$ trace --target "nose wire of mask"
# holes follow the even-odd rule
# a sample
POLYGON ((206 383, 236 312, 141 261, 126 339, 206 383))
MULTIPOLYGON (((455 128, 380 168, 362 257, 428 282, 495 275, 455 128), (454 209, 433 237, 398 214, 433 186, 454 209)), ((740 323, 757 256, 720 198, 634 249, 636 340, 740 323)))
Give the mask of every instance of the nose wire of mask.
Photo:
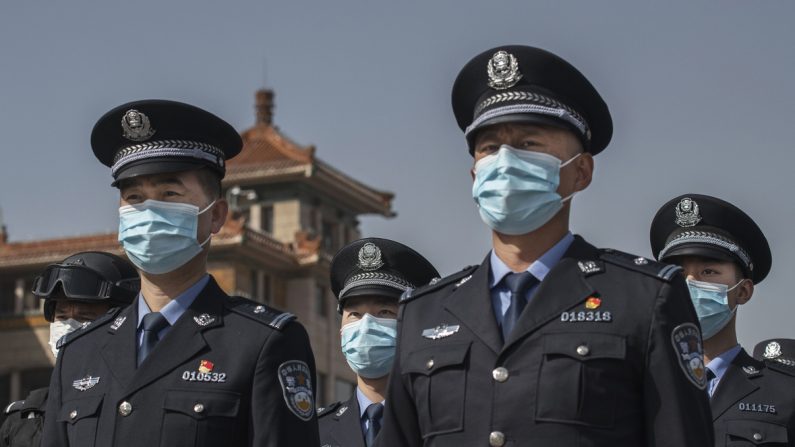
MULTIPOLYGON (((477 162, 475 166, 475 178, 472 189, 473 198, 478 206, 480 216, 487 225, 499 233, 514 235, 529 233, 541 227, 559 212, 565 202, 558 193, 560 168, 572 162, 579 154, 563 163, 557 157, 544 153, 516 149, 503 144, 496 153, 488 155, 477 162)), ((565 199, 571 200, 572 194, 565 199)))

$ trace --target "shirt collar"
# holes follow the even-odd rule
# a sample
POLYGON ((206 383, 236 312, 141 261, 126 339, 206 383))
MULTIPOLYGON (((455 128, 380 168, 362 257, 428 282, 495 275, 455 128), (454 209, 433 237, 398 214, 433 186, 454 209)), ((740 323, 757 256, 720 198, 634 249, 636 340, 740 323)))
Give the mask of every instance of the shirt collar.
MULTIPOLYGON (((203 277, 182 293, 165 305, 160 312, 166 319, 172 327, 179 318, 190 306, 201 291, 202 291, 209 281, 209 275, 205 274, 203 277)), ((151 311, 141 293, 139 293, 138 300, 138 328, 140 328, 142 323, 143 317, 151 311)))
MULTIPOLYGON (((366 409, 373 403, 370 399, 365 396, 358 386, 356 388, 356 395, 359 406, 360 414, 360 419, 364 417, 366 409)), ((382 406, 385 402, 385 400, 381 402, 382 406)))
MULTIPOLYGON (((574 236, 568 231, 564 237, 543 254, 528 267, 526 271, 530 272, 537 280, 542 281, 552 268, 558 263, 574 240, 574 236)), ((492 250, 490 255, 491 275, 490 288, 497 286, 507 274, 512 273, 512 270, 492 250)))
POLYGON ((715 375, 719 380, 726 371, 731 363, 741 350, 741 346, 739 344, 724 352, 709 362, 707 366, 715 375))

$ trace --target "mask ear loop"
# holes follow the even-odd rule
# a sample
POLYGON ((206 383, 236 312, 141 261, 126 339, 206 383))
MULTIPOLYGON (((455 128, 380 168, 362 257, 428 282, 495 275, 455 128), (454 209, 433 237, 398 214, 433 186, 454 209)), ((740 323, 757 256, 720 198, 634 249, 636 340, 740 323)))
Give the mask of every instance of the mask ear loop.
MULTIPOLYGON (((208 205, 203 209, 197 213, 197 215, 201 215, 202 214, 208 210, 216 203, 218 199, 215 199, 208 205)), ((207 245, 212 237, 212 232, 210 232, 210 233, 206 239, 201 243, 200 242, 200 247, 203 248, 207 245)))
MULTIPOLYGON (((576 155, 568 160, 560 164, 560 169, 568 165, 582 154, 582 152, 576 155)), ((562 199, 561 200, 561 204, 565 203, 573 198, 578 191, 574 191, 576 192, 573 192, 569 195, 562 199)))

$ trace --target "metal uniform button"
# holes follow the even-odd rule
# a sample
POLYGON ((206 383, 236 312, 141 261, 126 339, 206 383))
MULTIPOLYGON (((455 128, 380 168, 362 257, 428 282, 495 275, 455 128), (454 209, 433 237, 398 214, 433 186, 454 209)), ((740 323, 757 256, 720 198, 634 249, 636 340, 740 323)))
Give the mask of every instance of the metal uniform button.
POLYGON ((74 419, 76 418, 78 414, 77 410, 72 410, 69 415, 70 419, 74 419))
POLYGON ((761 441, 763 438, 762 434, 757 432, 753 434, 753 439, 756 441, 761 441))
POLYGON ((505 434, 499 431, 495 431, 490 433, 489 438, 489 442, 490 446, 495 447, 502 447, 505 443, 505 434))
POLYGON ((581 345, 576 348, 576 350, 577 354, 581 356, 587 356, 589 353, 589 348, 585 345, 581 345))
POLYGON ((492 373, 493 378, 498 382, 505 382, 509 377, 509 373, 507 369, 503 367, 498 367, 493 370, 492 373))
POLYGON ((427 369, 432 369, 434 365, 434 361, 432 358, 428 360, 426 364, 427 369))
POLYGON ((205 408, 203 404, 201 403, 196 403, 198 404, 194 405, 193 409, 195 413, 201 413, 203 412, 205 408))
POLYGON ((129 402, 125 401, 119 405, 119 409, 118 410, 120 415, 124 416, 128 416, 132 411, 132 406, 129 402))

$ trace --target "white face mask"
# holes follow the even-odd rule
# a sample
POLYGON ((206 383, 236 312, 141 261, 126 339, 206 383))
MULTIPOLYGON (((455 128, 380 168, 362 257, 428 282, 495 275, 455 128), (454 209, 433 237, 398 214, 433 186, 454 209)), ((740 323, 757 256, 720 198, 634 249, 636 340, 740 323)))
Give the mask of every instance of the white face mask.
POLYGON ((50 323, 50 330, 49 341, 48 343, 56 359, 58 354, 57 342, 64 336, 82 327, 85 323, 72 319, 67 319, 50 323))

